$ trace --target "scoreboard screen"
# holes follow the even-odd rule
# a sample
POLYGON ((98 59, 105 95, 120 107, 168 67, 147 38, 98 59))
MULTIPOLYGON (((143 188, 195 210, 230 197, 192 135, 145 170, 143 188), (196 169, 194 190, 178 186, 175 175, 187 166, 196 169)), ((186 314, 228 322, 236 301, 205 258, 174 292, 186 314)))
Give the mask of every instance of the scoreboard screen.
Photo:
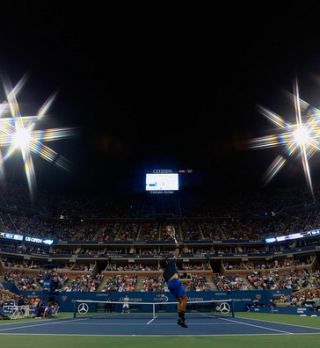
POLYGON ((178 191, 179 189, 179 174, 175 173, 164 173, 166 174, 160 173, 149 173, 151 174, 146 174, 146 191, 178 191))

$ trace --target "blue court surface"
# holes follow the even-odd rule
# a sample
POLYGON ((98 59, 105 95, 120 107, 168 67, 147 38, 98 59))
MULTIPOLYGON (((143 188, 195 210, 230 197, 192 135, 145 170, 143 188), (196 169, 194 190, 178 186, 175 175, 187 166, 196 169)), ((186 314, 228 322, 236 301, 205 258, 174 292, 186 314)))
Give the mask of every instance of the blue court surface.
POLYGON ((299 335, 320 334, 320 329, 304 326, 279 323, 273 323, 260 320, 240 318, 219 318, 197 319, 188 319, 189 328, 185 329, 177 325, 175 319, 156 319, 152 320, 123 318, 119 320, 109 319, 69 319, 45 320, 33 320, 29 322, 4 323, 0 327, 0 335, 31 335, 92 336, 229 336, 252 335, 299 335))

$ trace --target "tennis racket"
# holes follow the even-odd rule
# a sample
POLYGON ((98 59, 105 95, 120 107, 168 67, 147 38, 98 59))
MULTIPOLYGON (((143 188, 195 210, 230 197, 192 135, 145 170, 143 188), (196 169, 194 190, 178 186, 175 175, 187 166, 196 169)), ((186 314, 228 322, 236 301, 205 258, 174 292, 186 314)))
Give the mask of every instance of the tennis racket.
POLYGON ((170 225, 168 225, 166 229, 168 234, 175 242, 175 244, 178 244, 178 242, 176 238, 175 231, 175 230, 174 226, 170 225))

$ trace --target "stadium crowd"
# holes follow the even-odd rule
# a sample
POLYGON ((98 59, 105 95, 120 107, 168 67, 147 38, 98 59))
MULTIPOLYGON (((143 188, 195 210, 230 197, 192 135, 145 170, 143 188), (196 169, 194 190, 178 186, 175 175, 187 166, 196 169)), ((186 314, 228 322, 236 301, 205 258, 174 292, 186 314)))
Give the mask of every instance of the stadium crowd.
POLYGON ((4 277, 5 281, 13 283, 20 290, 40 290, 63 291, 67 291, 92 292, 97 291, 102 279, 101 275, 94 275, 91 273, 82 274, 77 276, 64 273, 59 273, 55 270, 49 271, 40 270, 39 272, 32 274, 25 271, 21 271, 13 270, 15 271, 5 272, 4 277))
POLYGON ((285 273, 281 273, 277 270, 273 270, 267 273, 263 273, 256 271, 252 272, 247 278, 251 285, 256 289, 266 289, 271 290, 290 289, 295 292, 305 288, 320 288, 320 271, 310 272, 306 270, 302 271, 294 271, 294 270, 285 273))
POLYGON ((158 276, 154 275, 156 276, 148 276, 143 278, 142 281, 142 287, 141 291, 146 292, 148 292, 153 291, 151 292, 157 291, 159 292, 168 291, 167 287, 162 276, 158 276))
POLYGON ((107 271, 152 271, 159 270, 159 265, 145 264, 140 263, 138 264, 132 263, 134 264, 123 264, 125 265, 110 264, 104 269, 107 271))
POLYGON ((242 290, 249 290, 250 286, 248 284, 245 279, 240 276, 235 276, 227 275, 229 276, 223 275, 217 275, 213 277, 213 280, 216 286, 219 291, 224 291, 229 292, 227 291, 242 290))
MULTIPOLYGON (((21 188, 0 187, 0 232, 42 237, 52 237, 56 240, 65 241, 96 241, 96 246, 88 243, 41 246, 24 242, 10 242, 4 238, 0 238, 0 253, 20 254, 21 260, 2 256, 1 274, 7 282, 13 283, 20 290, 51 290, 75 292, 94 291, 112 292, 143 291, 164 291, 168 289, 160 273, 161 269, 159 261, 146 262, 106 261, 98 267, 98 262, 92 260, 85 262, 86 257, 99 258, 114 256, 128 256, 132 257, 155 256, 167 257, 172 251, 172 247, 162 243, 151 243, 141 246, 140 242, 173 241, 166 229, 167 221, 152 215, 149 210, 148 203, 143 200, 110 203, 102 199, 93 199, 89 196, 77 197, 59 197, 41 194, 34 206, 30 206, 28 194, 21 188), (22 259, 23 255, 29 254, 48 256, 74 256, 77 262, 64 261, 50 270, 43 265, 50 262, 22 259), (110 241, 119 243, 114 245, 104 245, 110 241), (145 275, 136 272, 149 272, 145 275)), ((320 228, 320 206, 310 201, 304 193, 291 190, 274 193, 269 192, 266 196, 261 196, 229 198, 200 207, 182 207, 180 215, 170 216, 170 224, 175 227, 178 240, 202 243, 183 243, 181 252, 182 258, 216 255, 222 256, 232 254, 244 255, 282 252, 320 244, 313 240, 292 241, 286 244, 271 246, 261 243, 249 244, 221 243, 226 240, 234 241, 261 240, 269 236, 281 235, 320 228)), ((221 291, 260 289, 280 290, 290 288, 294 293, 291 299, 292 304, 303 303, 311 298, 319 298, 320 274, 318 270, 313 270, 316 265, 314 256, 276 259, 276 260, 264 259, 262 255, 258 261, 222 261, 224 267, 219 274, 206 275, 208 271, 212 273, 210 262, 179 262, 178 266, 183 273, 181 278, 188 291, 207 291, 215 288, 221 291)), ((0 302, 13 295, 0 288, 0 302)), ((319 187, 314 192, 319 197, 319 187)))
POLYGON ((212 290, 212 289, 206 277, 206 276, 195 274, 184 274, 181 278, 181 279, 185 286, 187 291, 197 291, 195 292, 207 291, 212 290))
MULTIPOLYGON (((74 197, 66 199, 52 196, 40 195, 39 201, 43 205, 23 209, 28 202, 27 195, 24 199, 20 199, 24 194, 22 189, 17 188, 18 194, 14 197, 6 195, 14 193, 14 188, 0 188, 4 195, 0 201, 0 228, 2 232, 23 234, 31 236, 53 237, 58 240, 63 240, 130 241, 148 241, 171 240, 165 229, 166 222, 159 221, 153 216, 144 212, 139 208, 146 202, 119 204, 115 203, 112 209, 112 204, 93 199, 74 197), (51 203, 56 199, 61 199, 59 203, 51 203), (106 205, 111 209, 103 210, 106 205), (70 205, 68 211, 66 202, 70 205), (92 207, 98 214, 92 212, 92 207), (57 207, 61 207, 58 214, 57 207)), ((178 239, 191 241, 204 240, 251 240, 262 239, 268 236, 273 236, 318 228, 320 223, 320 206, 316 203, 304 201, 297 205, 291 191, 281 193, 273 202, 281 203, 281 207, 269 207, 272 201, 271 197, 255 197, 256 201, 252 202, 246 201, 240 208, 228 200, 219 203, 212 202, 211 207, 205 209, 217 209, 216 213, 203 212, 200 216, 187 209, 182 210, 181 215, 171 218, 170 223, 175 227, 178 239), (228 208, 226 203, 231 204, 228 208), (249 205, 252 210, 247 209, 249 205)))
POLYGON ((288 258, 270 261, 258 262, 232 262, 228 261, 223 263, 226 270, 260 270, 271 269, 290 268, 301 267, 311 265, 314 260, 314 257, 309 257, 305 259, 298 259, 288 258))
POLYGON ((137 277, 138 276, 129 274, 127 275, 118 275, 114 276, 107 280, 106 281, 101 290, 103 292, 110 292, 114 291, 119 292, 126 292, 135 291, 137 282, 137 277))

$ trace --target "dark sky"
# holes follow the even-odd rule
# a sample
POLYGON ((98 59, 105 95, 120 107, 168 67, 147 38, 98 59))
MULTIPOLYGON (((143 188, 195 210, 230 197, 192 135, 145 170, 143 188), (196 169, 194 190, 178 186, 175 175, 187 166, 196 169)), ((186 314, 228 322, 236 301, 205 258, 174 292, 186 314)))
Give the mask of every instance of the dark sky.
MULTIPOLYGON (((50 188, 104 191, 127 189, 137 184, 144 170, 155 168, 192 168, 205 183, 212 183, 212 188, 253 189, 261 186, 261 177, 277 151, 254 152, 243 150, 243 142, 252 137, 262 135, 272 126, 256 111, 256 104, 262 104, 278 112, 288 112, 290 105, 282 91, 291 88, 293 79, 298 76, 303 98, 320 104, 318 79, 320 75, 320 39, 317 14, 319 9, 290 5, 290 8, 266 7, 253 8, 228 4, 223 7, 193 8, 107 8, 91 7, 88 3, 84 6, 62 7, 33 7, 21 4, 14 9, 3 9, 1 23, 0 70, 15 82, 26 72, 32 74, 23 96, 27 102, 39 105, 52 91, 59 90, 59 95, 51 111, 50 126, 76 126, 79 130, 78 138, 51 145, 74 163, 74 172, 71 177, 36 159, 38 180, 41 186, 50 188)), ((301 184, 301 170, 299 161, 292 161, 288 169, 284 169, 274 185, 289 181, 301 184)))

